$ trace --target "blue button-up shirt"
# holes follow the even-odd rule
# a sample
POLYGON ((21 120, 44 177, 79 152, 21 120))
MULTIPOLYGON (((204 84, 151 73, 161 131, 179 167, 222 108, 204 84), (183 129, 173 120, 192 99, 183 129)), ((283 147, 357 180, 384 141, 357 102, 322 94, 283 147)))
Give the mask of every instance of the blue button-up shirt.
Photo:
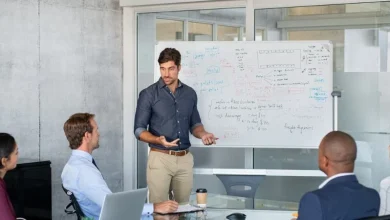
MULTIPOLYGON (((178 147, 173 147, 169 150, 183 150, 190 147, 189 133, 192 132, 195 127, 201 125, 201 121, 197 106, 197 96, 195 91, 190 87, 184 84, 179 81, 178 87, 173 94, 165 84, 161 77, 158 81, 140 92, 136 110, 134 130, 135 136, 139 139, 140 134, 148 128, 149 132, 157 137, 164 136, 169 143, 179 137, 178 147)), ((166 149, 166 147, 161 145, 150 144, 151 147, 162 149, 166 149)))
MULTIPOLYGON (((92 156, 87 152, 79 150, 72 150, 72 154, 64 168, 61 177, 63 186, 74 194, 84 214, 88 217, 98 220, 104 200, 106 195, 112 193, 108 187, 101 173, 92 162, 92 156)), ((153 214, 153 204, 145 204, 142 215, 153 214)))

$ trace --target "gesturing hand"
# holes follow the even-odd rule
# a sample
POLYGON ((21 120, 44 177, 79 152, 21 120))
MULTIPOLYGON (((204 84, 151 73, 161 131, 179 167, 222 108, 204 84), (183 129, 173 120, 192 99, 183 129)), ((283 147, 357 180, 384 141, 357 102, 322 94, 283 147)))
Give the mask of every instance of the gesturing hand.
POLYGON ((205 134, 201 137, 203 144, 207 145, 216 144, 216 140, 219 138, 215 138, 213 134, 211 133, 207 133, 205 134))
POLYGON ((178 143, 179 139, 177 139, 171 142, 168 142, 164 136, 160 136, 159 139, 159 141, 162 143, 160 144, 168 148, 173 147, 174 147, 178 146, 177 141, 178 143))

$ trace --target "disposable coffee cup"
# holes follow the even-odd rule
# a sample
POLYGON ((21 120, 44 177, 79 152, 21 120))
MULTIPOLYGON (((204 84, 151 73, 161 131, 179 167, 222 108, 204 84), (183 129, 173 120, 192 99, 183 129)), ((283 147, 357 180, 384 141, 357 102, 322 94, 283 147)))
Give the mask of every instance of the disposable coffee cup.
POLYGON ((207 190, 202 188, 196 190, 197 204, 200 207, 206 207, 207 201, 207 190))

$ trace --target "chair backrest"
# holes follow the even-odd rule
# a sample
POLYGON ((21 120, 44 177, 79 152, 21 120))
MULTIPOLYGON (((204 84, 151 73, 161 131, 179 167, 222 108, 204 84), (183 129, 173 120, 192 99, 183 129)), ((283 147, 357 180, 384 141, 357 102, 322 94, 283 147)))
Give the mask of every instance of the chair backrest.
POLYGON ((369 217, 361 219, 359 220, 390 220, 390 215, 384 215, 382 216, 369 217))
POLYGON ((82 211, 82 210, 79 204, 78 203, 76 198, 72 192, 68 190, 62 185, 62 187, 65 193, 69 196, 70 200, 70 202, 65 208, 65 213, 70 214, 76 214, 78 220, 81 220, 86 217, 82 211), (74 210, 72 211, 68 210, 70 207, 71 206, 72 206, 74 210))

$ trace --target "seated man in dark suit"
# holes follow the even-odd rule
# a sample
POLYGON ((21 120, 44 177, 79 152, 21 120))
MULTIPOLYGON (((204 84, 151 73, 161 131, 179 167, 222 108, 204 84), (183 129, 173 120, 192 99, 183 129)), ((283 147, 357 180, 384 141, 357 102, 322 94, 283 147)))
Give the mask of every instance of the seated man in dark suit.
POLYGON ((321 184, 317 190, 306 193, 301 199, 298 214, 298 220, 356 219, 378 215, 380 202, 379 194, 374 189, 368 188, 360 184, 354 174, 354 164, 357 153, 357 148, 354 139, 349 135, 343 132, 338 131, 334 131, 327 134, 320 143, 318 157, 319 169, 325 173, 328 178, 321 184))

